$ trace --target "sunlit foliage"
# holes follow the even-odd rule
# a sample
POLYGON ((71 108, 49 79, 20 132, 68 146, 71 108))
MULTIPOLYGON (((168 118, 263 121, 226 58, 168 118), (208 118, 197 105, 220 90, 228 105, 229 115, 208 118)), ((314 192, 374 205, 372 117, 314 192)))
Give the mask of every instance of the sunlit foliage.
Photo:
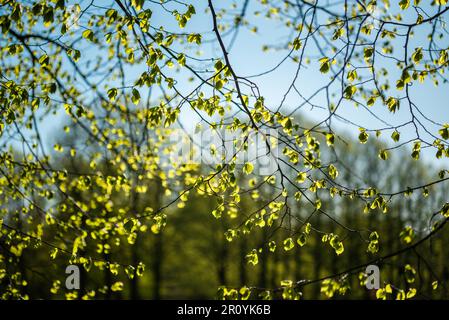
MULTIPOLYGON (((352 254, 359 258, 325 274, 317 272, 313 277, 254 283, 218 283, 218 298, 301 299, 309 286, 318 284, 321 297, 349 296, 365 285, 365 267, 370 264, 381 264, 406 278, 403 284, 384 282, 374 295, 378 299, 409 299, 419 296, 420 268, 426 268, 433 291, 444 285, 423 256, 417 266, 399 258, 394 265, 389 260, 413 254, 444 231, 449 215, 447 192, 449 145, 449 119, 434 119, 415 100, 411 90, 430 84, 446 91, 449 54, 445 21, 449 11, 448 1, 338 1, 338 6, 326 0, 164 1, 126 0, 75 2, 61 0, 41 1, 0 0, 0 233, 0 294, 3 299, 33 299, 33 283, 25 276, 34 272, 24 257, 31 252, 48 266, 76 264, 83 268, 83 277, 102 278, 96 285, 83 283, 80 291, 65 291, 63 272, 43 274, 48 286, 36 295, 72 299, 110 298, 127 289, 130 297, 138 297, 138 281, 149 271, 157 283, 163 268, 156 261, 152 266, 142 262, 146 240, 154 245, 153 255, 161 256, 163 237, 176 237, 176 228, 170 229, 170 214, 184 210, 194 201, 206 202, 209 217, 221 221, 221 229, 213 229, 227 245, 244 241, 244 259, 250 269, 266 262, 269 255, 283 256, 310 248, 338 260, 352 254), (198 120, 198 128, 238 133, 234 140, 235 154, 214 165, 190 164, 170 155, 181 146, 169 140, 175 130, 182 129, 182 112, 192 113, 198 120), (232 55, 232 47, 246 45, 238 40, 239 32, 258 34, 265 23, 276 23, 284 31, 277 42, 250 49, 272 54, 273 68, 248 76, 239 72, 239 55, 232 55), (296 72, 281 100, 268 102, 257 79, 275 72, 287 64, 296 72), (275 129, 277 136, 267 136, 264 142, 275 166, 271 173, 260 174, 260 163, 251 156, 240 164, 238 156, 249 151, 253 134, 275 129), (367 112, 385 124, 381 127, 365 127, 339 114, 345 108, 367 112), (422 212, 409 212, 406 218, 419 224, 402 225, 389 235, 385 224, 398 222, 399 202, 415 203, 422 212), (315 91, 300 87, 296 81, 312 69, 320 83, 315 91), (318 122, 306 119, 301 107, 324 110, 328 115, 318 122), (399 178, 398 168, 407 164, 409 170, 428 170, 417 179, 399 178), (423 164, 423 152, 431 155, 439 164, 432 167, 423 164), (337 130, 335 121, 347 122, 348 132, 337 130), (48 134, 53 140, 43 138, 43 126, 54 130, 48 134), (362 164, 356 162, 357 154, 369 154, 362 164), (293 96, 297 104, 287 106, 286 99, 293 96), (390 125, 401 113, 403 122, 390 125), (194 23, 208 26, 203 33, 194 23), (363 246, 363 252, 357 252, 355 243, 363 246), (351 208, 351 217, 341 210, 351 208)), ((202 152, 217 152, 217 145, 202 152)), ((190 238, 206 231, 195 231, 190 238)), ((203 230, 213 227, 203 223, 203 230)), ((156 286, 154 298, 160 297, 156 286)))

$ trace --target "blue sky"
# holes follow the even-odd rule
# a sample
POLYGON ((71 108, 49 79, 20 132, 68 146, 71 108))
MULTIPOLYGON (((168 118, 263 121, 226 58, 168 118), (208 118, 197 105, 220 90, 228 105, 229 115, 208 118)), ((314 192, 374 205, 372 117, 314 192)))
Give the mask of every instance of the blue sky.
MULTIPOLYGON (((255 17, 253 12, 262 9, 255 1, 250 1, 247 13, 247 19, 259 29, 256 34, 245 28, 241 28, 229 56, 230 60, 237 75, 242 76, 248 76, 272 69, 287 53, 286 49, 279 52, 271 50, 266 53, 260 49, 267 44, 282 44, 288 41, 289 31, 281 22, 264 18, 263 15, 255 17)), ((423 84, 415 83, 410 89, 411 97, 425 115, 441 123, 449 123, 449 108, 448 104, 449 92, 447 84, 441 84, 438 88, 428 81, 423 84)), ((297 63, 288 59, 280 67, 264 76, 251 78, 257 85, 269 108, 276 109, 296 73, 297 63)), ((193 32, 203 34, 203 43, 199 49, 203 52, 200 58, 222 58, 221 51, 216 42, 212 29, 212 22, 210 14, 203 14, 207 1, 198 2, 194 1, 197 13, 183 30, 187 33, 193 32)), ((307 57, 312 60, 312 65, 303 67, 295 84, 305 96, 314 92, 329 79, 329 74, 323 75, 318 71, 318 60, 321 56, 317 51, 307 50, 307 57)), ((346 102, 338 109, 338 114, 357 124, 368 129, 378 129, 386 126, 375 118, 362 108, 356 107, 350 102, 346 102)), ((370 110, 391 125, 398 125, 411 119, 407 107, 402 106, 400 110, 394 114, 390 113, 384 105, 376 104, 370 110)), ((159 9, 154 11, 152 20, 154 26, 164 26, 165 30, 179 32, 180 30, 173 16, 159 9)), ((298 117, 304 116, 318 122, 327 117, 328 111, 304 106, 298 117)), ((358 127, 341 122, 333 120, 332 124, 334 129, 344 133, 348 136, 356 138, 359 132, 358 127)), ((189 83, 185 80, 192 75, 187 72, 183 71, 173 75, 179 82, 178 87, 184 92, 189 92, 198 82, 189 83)), ((181 122, 187 127, 195 125, 199 120, 192 110, 188 109, 186 104, 181 115, 181 122)), ((286 113, 303 101, 296 95, 290 94, 286 99, 282 111, 286 113)), ((411 41, 408 50, 420 45, 425 38, 428 29, 424 25, 411 41)), ((52 139, 53 132, 60 127, 60 121, 44 121, 44 135, 52 139)), ((127 70, 127 83, 132 84, 142 71, 144 67, 136 66, 127 70)), ((436 160, 433 155, 435 151, 422 153, 425 161, 431 161, 438 165, 447 165, 447 159, 436 160)), ((402 142, 413 136, 413 126, 408 126, 400 129, 402 142)), ((384 66, 390 70, 392 79, 390 81, 393 86, 399 73, 393 64, 386 61, 384 66)), ((319 95, 311 101, 317 105, 326 105, 324 95, 319 95)), ((217 2, 217 11, 223 6, 229 7, 234 1, 217 2)), ((383 140, 391 145, 390 131, 383 133, 383 140)), ((439 127, 428 124, 430 130, 434 133, 438 132, 439 127)), ((204 69, 204 63, 192 62, 193 66, 197 65, 204 69)), ((404 19, 416 19, 413 12, 404 19)), ((186 52, 195 53, 199 47, 193 46, 192 50, 186 52)), ((397 13, 397 7, 392 6, 391 14, 397 13)), ((63 106, 61 108, 59 119, 63 120, 63 106)), ((238 7, 235 11, 239 11, 242 2, 237 1, 238 7)), ((230 37, 226 37, 224 42, 229 43, 230 37)), ((398 42, 394 44, 396 48, 402 44, 398 42)), ((82 5, 88 3, 83 0, 82 5)), ((187 49, 177 47, 183 51, 187 49)), ((335 6, 331 8, 338 10, 335 6)))

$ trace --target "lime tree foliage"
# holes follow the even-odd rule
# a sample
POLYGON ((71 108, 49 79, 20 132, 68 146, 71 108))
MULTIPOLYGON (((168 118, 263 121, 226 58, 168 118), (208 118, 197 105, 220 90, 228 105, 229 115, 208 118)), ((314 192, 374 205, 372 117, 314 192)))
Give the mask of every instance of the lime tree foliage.
MULTIPOLYGON (((0 0, 0 294, 3 299, 53 298, 86 299, 192 297, 217 297, 225 299, 375 298, 380 299, 448 298, 447 254, 449 123, 448 110, 438 106, 438 96, 447 92, 449 53, 446 20, 449 14, 448 0, 306 1, 249 0, 239 1, 123 1, 26 1, 0 0), (170 155, 184 143, 170 141, 175 131, 183 130, 183 114, 195 120, 196 128, 233 133, 234 153, 215 164, 191 163, 170 155), (271 172, 261 172, 260 164, 250 152, 253 134, 263 134, 266 153, 274 163, 271 172), (65 266, 72 264, 81 267, 79 291, 65 288, 65 266), (381 271, 380 288, 369 292, 365 287, 367 265, 378 265, 381 271), (265 41, 255 46, 251 37, 265 41), (247 154, 244 163, 238 161, 240 154, 247 154)), ((203 152, 217 152, 209 146, 203 152)))

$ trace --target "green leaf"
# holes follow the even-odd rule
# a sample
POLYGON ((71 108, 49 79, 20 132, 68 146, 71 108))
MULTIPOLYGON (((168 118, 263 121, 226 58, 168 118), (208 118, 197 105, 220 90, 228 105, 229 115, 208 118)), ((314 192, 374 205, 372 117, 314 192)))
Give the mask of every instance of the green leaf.
POLYGON ((414 145, 413 150, 411 156, 414 160, 418 160, 420 156, 421 147, 421 143, 418 141, 419 142, 415 142, 414 145))
POLYGON ((202 36, 199 34, 189 34, 187 38, 187 40, 189 43, 193 43, 194 42, 199 45, 200 43, 201 45, 201 40, 202 36))
POLYGON ((123 226, 124 228, 128 233, 131 232, 135 225, 135 220, 133 219, 129 219, 129 220, 125 222, 123 226))
POLYGON ((301 40, 300 40, 298 36, 293 42, 293 49, 295 50, 299 50, 301 48, 302 44, 301 40))
POLYGON ((136 270, 136 275, 140 277, 143 275, 145 268, 145 264, 141 262, 139 262, 139 263, 136 270))
POLYGON ((81 56, 81 52, 79 50, 75 50, 69 49, 67 52, 70 57, 71 57, 74 62, 77 62, 81 56))
POLYGON ((354 70, 351 70, 347 75, 347 79, 351 82, 355 81, 357 79, 358 75, 357 76, 357 72, 354 68, 354 70))
POLYGON ((418 47, 418 49, 417 47, 411 57, 413 62, 418 65, 423 58, 422 47, 418 47))
POLYGON ((321 73, 325 73, 329 72, 331 65, 330 59, 326 57, 319 59, 320 67, 320 69, 319 69, 321 73))
POLYGON ((365 129, 360 128, 359 131, 360 129, 360 133, 358 137, 358 138, 360 142, 360 143, 365 144, 368 140, 369 135, 366 133, 365 129))
POLYGON ((326 142, 328 146, 332 146, 334 144, 335 138, 334 134, 330 133, 327 133, 326 136, 326 142))
POLYGON ((401 231, 399 236, 401 241, 405 244, 409 244, 413 241, 415 236, 415 232, 413 228, 409 226, 407 226, 401 231))
POLYGON ((420 14, 419 13, 416 21, 417 26, 418 25, 422 23, 424 19, 422 15, 420 14))
POLYGON ((246 163, 245 163, 243 168, 243 172, 248 175, 252 173, 254 169, 254 165, 252 163, 248 162, 246 163))
POLYGON ((391 137, 393 141, 398 142, 400 139, 400 133, 396 130, 392 133, 391 137))
POLYGON ((111 287, 111 289, 113 292, 122 291, 124 286, 123 283, 124 282, 117 281, 119 282, 115 282, 111 287))
POLYGON ((51 251, 50 255, 51 259, 55 260, 53 259, 55 259, 57 255, 59 250, 57 249, 59 248, 55 248, 51 251))
POLYGON ((343 242, 339 241, 340 242, 336 242, 333 246, 334 249, 336 254, 339 255, 341 255, 344 251, 344 247, 343 242))
POLYGON ((276 248, 276 244, 275 241, 270 241, 268 244, 268 245, 270 252, 275 252, 276 248))
POLYGON ((40 65, 41 64, 43 66, 47 66, 49 63, 49 56, 47 54, 43 54, 39 59, 38 61, 40 65))
POLYGON ((446 217, 449 217, 449 203, 446 203, 441 210, 441 214, 446 217))
POLYGON ((132 98, 131 98, 133 103, 136 105, 138 105, 140 100, 140 94, 138 90, 134 88, 132 90, 132 98))
POLYGON ((381 150, 379 153, 379 158, 383 160, 387 160, 388 158, 388 152, 385 150, 381 150))
POLYGON ((412 283, 416 281, 415 280, 416 270, 409 264, 407 264, 404 269, 404 272, 406 280, 408 283, 412 283))
POLYGON ((367 60, 372 57, 374 52, 374 48, 372 47, 368 47, 364 49, 364 56, 365 60, 367 60))
POLYGON ((297 241, 298 245, 302 247, 303 246, 306 244, 307 240, 307 234, 305 233, 301 233, 297 239, 297 241))
POLYGON ((410 0, 401 0, 399 3, 400 8, 403 10, 407 9, 410 5, 410 0))
POLYGON ((357 91, 357 88, 354 86, 350 85, 346 87, 344 91, 344 98, 349 99, 351 99, 357 91))
POLYGON ((439 132, 440 136, 445 140, 449 140, 449 124, 444 124, 444 128, 440 129, 439 132))
POLYGON ((334 165, 332 164, 330 164, 328 168, 328 172, 332 179, 336 179, 338 176, 338 171, 334 165))
POLYGON ((367 251, 373 254, 377 253, 379 250, 379 236, 377 232, 375 231, 374 231, 370 233, 369 240, 370 240, 367 251))
POLYGON ((113 101, 114 101, 116 97, 118 92, 116 88, 112 88, 108 90, 107 94, 110 100, 113 101))
POLYGON ((86 30, 82 33, 82 37, 90 41, 93 41, 94 34, 92 30, 88 29, 86 30))
POLYGON ((135 268, 132 266, 130 265, 125 268, 125 272, 127 275, 129 279, 133 279, 135 275, 135 268))
POLYGON ((288 130, 292 128, 292 122, 290 118, 291 117, 286 117, 284 118, 280 121, 279 122, 282 126, 284 129, 288 130))
POLYGON ((417 291, 415 288, 409 288, 408 293, 407 291, 406 297, 407 299, 411 299, 412 298, 416 295, 417 291))
POLYGON ((251 291, 248 287, 244 286, 246 287, 242 287, 239 291, 240 296, 241 300, 248 300, 250 296, 251 292, 251 291))
POLYGON ((258 254, 256 249, 253 249, 250 253, 246 255, 247 262, 253 265, 257 265, 259 260, 258 259, 258 254))
POLYGON ((181 28, 185 28, 186 24, 188 21, 188 20, 187 16, 183 15, 181 16, 180 17, 178 23, 180 28, 183 29, 181 28))
POLYGON ((376 100, 376 97, 374 96, 372 96, 368 98, 367 102, 367 106, 369 107, 373 106, 376 100))
POLYGON ((215 81, 214 86, 216 90, 221 90, 223 88, 224 84, 223 80, 219 78, 215 78, 215 81))
POLYGON ((433 281, 432 284, 432 289, 435 290, 438 288, 438 281, 433 281))
POLYGON ((386 101, 386 104, 390 112, 396 113, 395 112, 399 109, 399 100, 393 97, 389 97, 386 101))
POLYGON ((136 10, 139 11, 141 10, 144 3, 144 0, 132 0, 131 3, 132 6, 135 7, 136 10))
POLYGON ((292 238, 289 238, 285 239, 283 243, 284 247, 285 252, 286 251, 289 251, 294 248, 294 242, 292 238))
POLYGON ((14 7, 10 16, 12 21, 19 21, 21 17, 21 5, 18 3, 17 2, 14 6, 14 7))
POLYGON ((177 60, 180 66, 185 66, 186 61, 186 57, 185 54, 181 53, 180 53, 177 58, 177 60))
POLYGON ((222 61, 221 60, 217 60, 216 64, 215 62, 214 68, 216 72, 220 72, 224 67, 224 65, 222 61))
POLYGON ((304 183, 307 178, 307 174, 304 172, 300 172, 297 174, 296 181, 298 183, 304 183))

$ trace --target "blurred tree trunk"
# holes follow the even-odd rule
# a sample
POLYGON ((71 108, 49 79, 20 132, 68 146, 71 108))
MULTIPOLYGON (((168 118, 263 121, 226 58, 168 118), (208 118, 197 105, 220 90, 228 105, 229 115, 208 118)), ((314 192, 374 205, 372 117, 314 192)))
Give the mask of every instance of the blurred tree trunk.
POLYGON ((228 245, 227 241, 224 236, 223 237, 225 231, 227 230, 227 226, 224 217, 221 221, 221 231, 219 236, 220 238, 220 246, 218 260, 218 274, 217 274, 220 286, 221 285, 226 285, 227 281, 227 262, 229 253, 228 250, 228 245))
MULTIPOLYGON (((27 278, 26 267, 26 263, 24 254, 22 253, 17 259, 17 261, 21 277, 24 281, 28 282, 27 278)), ((22 221, 20 215, 20 213, 17 213, 17 229, 21 232, 23 232, 23 228, 22 221)), ((27 286, 23 286, 22 288, 22 292, 20 292, 24 295, 27 294, 27 286)))
POLYGON ((299 281, 302 280, 302 264, 301 266, 302 260, 302 248, 300 247, 296 247, 295 250, 295 254, 293 255, 294 259, 294 277, 295 281, 299 281))
MULTIPOLYGON (((78 265, 80 272, 79 271, 80 281, 80 288, 78 291, 78 299, 81 300, 83 295, 87 292, 86 287, 88 274, 83 265, 78 265)), ((86 216, 83 215, 82 219, 81 220, 81 228, 84 230, 86 227, 86 216)), ((79 255, 82 257, 86 255, 87 253, 85 249, 81 249, 83 250, 80 250, 79 255)))
MULTIPOLYGON (((106 287, 105 297, 103 297, 107 300, 110 300, 112 297, 112 293, 111 289, 112 283, 112 277, 110 272, 108 268, 105 268, 104 271, 104 284, 106 287)), ((109 261, 110 257, 109 254, 105 253, 103 253, 103 260, 105 261, 109 261)), ((104 241, 103 241, 103 246, 108 242, 104 241)))
POLYGON ((280 249, 281 248, 277 247, 273 254, 272 265, 271 264, 270 277, 270 287, 274 288, 279 286, 278 279, 278 273, 279 253, 280 249))
POLYGON ((266 245, 268 234, 268 230, 267 228, 263 228, 262 237, 260 245, 260 248, 262 248, 262 253, 261 251, 259 262, 260 260, 260 269, 258 285, 263 288, 267 287, 267 278, 268 274, 267 265, 268 261, 267 260, 268 257, 267 244, 266 245))
POLYGON ((242 237, 241 239, 240 237, 239 256, 240 260, 239 269, 239 278, 240 286, 242 286, 242 287, 247 284, 248 279, 247 279, 246 258, 247 250, 248 250, 246 241, 248 240, 242 237))
MULTIPOLYGON (((154 248, 152 268, 153 282, 153 299, 158 300, 162 299, 162 291, 163 279, 162 272, 163 268, 164 252, 164 241, 163 234, 162 230, 157 234, 155 236, 154 248)), ((155 192, 154 207, 157 211, 162 205, 162 194, 163 190, 160 181, 156 181, 155 186, 155 192)))
MULTIPOLYGON (((130 279, 130 299, 135 300, 141 299, 139 289, 139 279, 140 279, 135 273, 132 279, 130 279)), ((138 251, 142 244, 141 243, 141 239, 140 235, 137 235, 135 242, 135 243, 132 247, 132 265, 136 268, 140 261, 140 256, 138 252, 138 251)))
POLYGON ((163 256, 164 243, 163 238, 162 232, 159 232, 155 237, 154 251, 153 270, 153 279, 154 283, 153 290, 153 299, 160 300, 162 295, 161 296, 163 277, 162 279, 163 256))
MULTIPOLYGON (((322 263, 323 263, 322 254, 322 248, 320 248, 320 239, 316 238, 313 249, 313 275, 312 279, 318 279, 320 278, 322 263)), ((318 284, 313 286, 313 290, 312 297, 313 299, 317 299, 320 298, 320 285, 318 284)), ((322 220, 320 215, 319 213, 316 217, 316 221, 314 225, 316 229, 321 230, 322 226, 322 220)))
MULTIPOLYGON (((141 234, 137 233, 137 237, 136 237, 134 245, 131 246, 132 265, 136 268, 141 260, 140 259, 139 250, 142 244, 141 238, 141 234)), ((130 281, 130 299, 137 300, 141 298, 139 290, 140 276, 139 278, 135 273, 133 277, 130 281)), ((132 194, 130 207, 131 209, 131 215, 136 214, 138 206, 139 197, 138 193, 134 191, 132 194)))

